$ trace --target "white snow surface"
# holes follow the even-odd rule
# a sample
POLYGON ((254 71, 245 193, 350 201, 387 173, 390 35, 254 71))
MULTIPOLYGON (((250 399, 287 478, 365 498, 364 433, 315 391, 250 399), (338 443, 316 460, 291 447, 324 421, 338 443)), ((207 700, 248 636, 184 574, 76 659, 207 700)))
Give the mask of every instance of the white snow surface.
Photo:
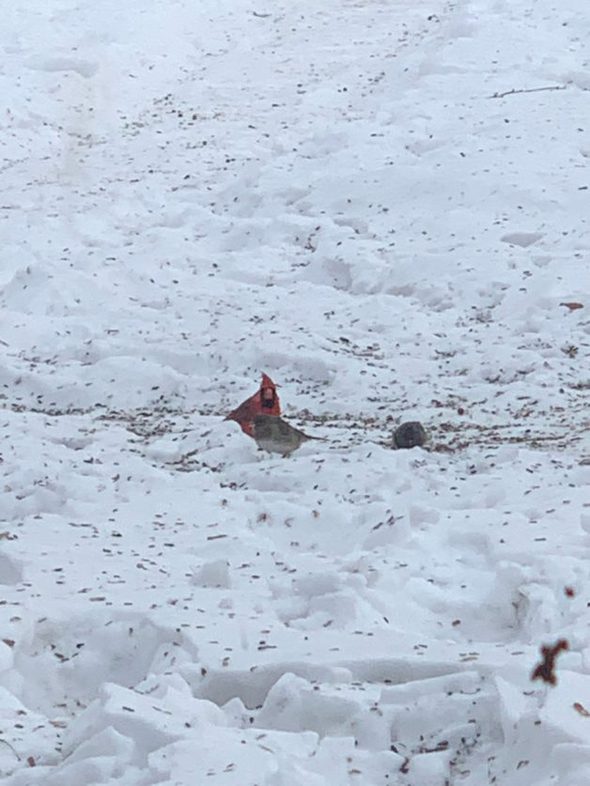
POLYGON ((590 783, 590 447, 589 443, 590 353, 590 19, 586 0, 166 0, 33 0, 3 5, 0 33, 0 296, 1 310, 0 777, 6 786, 345 786, 584 786, 590 783), (266 455, 224 415, 256 390, 263 370, 278 383, 286 418, 326 441, 308 443, 289 459, 266 455), (421 420, 432 436, 427 449, 392 450, 392 429, 403 420, 421 420), (556 663, 557 686, 530 681, 541 644, 570 643, 556 663))

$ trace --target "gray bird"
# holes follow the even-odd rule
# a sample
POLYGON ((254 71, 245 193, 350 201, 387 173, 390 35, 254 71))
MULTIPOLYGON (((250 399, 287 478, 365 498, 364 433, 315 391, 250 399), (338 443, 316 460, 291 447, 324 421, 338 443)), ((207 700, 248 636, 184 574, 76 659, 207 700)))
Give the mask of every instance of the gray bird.
POLYGON ((412 448, 418 446, 422 447, 428 439, 428 435, 420 422, 414 421, 409 421, 401 424, 395 431, 393 435, 393 442, 396 448, 412 448))
POLYGON ((295 428, 279 416, 259 415, 254 418, 253 424, 254 438, 260 448, 272 453, 277 453, 285 457, 289 455, 301 446, 305 441, 322 438, 308 436, 300 430, 295 428))

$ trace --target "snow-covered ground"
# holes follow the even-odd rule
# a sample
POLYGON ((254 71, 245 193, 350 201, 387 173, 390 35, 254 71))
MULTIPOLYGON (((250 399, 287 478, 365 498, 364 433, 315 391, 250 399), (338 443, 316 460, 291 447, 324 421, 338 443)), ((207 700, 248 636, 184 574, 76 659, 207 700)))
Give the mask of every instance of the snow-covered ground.
POLYGON ((5 5, 0 35, 0 294, 1 314, 0 775, 5 786, 215 786, 483 786, 583 786, 590 782, 590 365, 590 19, 586 0, 260 0, 33 1, 5 5), (278 383, 286 417, 327 441, 309 443, 288 460, 264 454, 223 415, 256 390, 263 370, 278 383), (556 688, 530 681, 540 645, 567 638, 570 650, 558 658, 556 688), (397 422, 421 420, 432 434, 428 450, 391 450, 391 434, 397 422))

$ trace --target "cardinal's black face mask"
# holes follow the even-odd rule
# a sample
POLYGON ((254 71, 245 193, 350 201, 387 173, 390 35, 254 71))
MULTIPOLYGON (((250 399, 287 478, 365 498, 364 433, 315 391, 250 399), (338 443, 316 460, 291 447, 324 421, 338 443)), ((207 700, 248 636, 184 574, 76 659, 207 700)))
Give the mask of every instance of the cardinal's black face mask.
POLYGON ((261 392, 261 402, 262 408, 272 409, 275 403, 275 391, 269 388, 264 388, 261 392))

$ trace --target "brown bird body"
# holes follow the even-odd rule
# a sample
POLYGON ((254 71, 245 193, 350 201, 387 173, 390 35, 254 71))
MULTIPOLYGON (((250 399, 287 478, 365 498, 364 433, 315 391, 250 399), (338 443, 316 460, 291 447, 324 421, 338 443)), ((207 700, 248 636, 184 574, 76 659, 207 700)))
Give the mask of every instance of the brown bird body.
POLYGON ((259 415, 254 418, 253 425, 254 438, 260 448, 272 453, 277 453, 285 457, 289 455, 301 446, 305 441, 320 438, 307 435, 278 416, 259 415))

